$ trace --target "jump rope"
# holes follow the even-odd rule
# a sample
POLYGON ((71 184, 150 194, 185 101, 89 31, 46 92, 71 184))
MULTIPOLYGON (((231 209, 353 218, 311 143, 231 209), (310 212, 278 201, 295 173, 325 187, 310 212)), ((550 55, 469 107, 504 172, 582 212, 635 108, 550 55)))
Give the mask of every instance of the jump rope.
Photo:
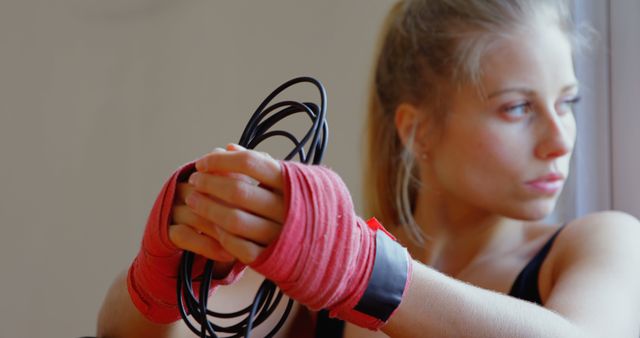
MULTIPOLYGON (((307 164, 320 164, 328 138, 328 129, 326 119, 326 93, 322 84, 316 79, 309 77, 299 77, 288 81, 276 88, 258 107, 247 124, 238 144, 248 149, 253 149, 268 138, 278 136, 288 138, 295 146, 283 160, 291 160, 297 155, 300 162, 307 164), (320 96, 320 105, 310 102, 284 101, 271 104, 272 100, 286 89, 300 83, 311 83, 318 89, 320 96), (294 114, 306 114, 313 123, 303 138, 299 140, 292 134, 283 130, 271 130, 278 122, 294 114)), ((249 337, 252 328, 261 324, 274 312, 283 298, 283 294, 273 282, 265 279, 256 293, 252 304, 238 311, 230 313, 221 313, 208 310, 208 292, 213 276, 214 261, 207 260, 202 275, 192 277, 192 269, 196 255, 189 251, 184 251, 178 271, 177 288, 178 307, 182 318, 191 331, 202 338, 218 338, 219 333, 229 334, 223 338, 249 337), (223 319, 238 319, 238 323, 228 326, 220 326, 209 321, 209 317, 223 319), (192 285, 193 281, 201 281, 200 289, 197 299, 192 285)), ((287 318, 293 305, 293 300, 289 299, 282 317, 265 337, 272 337, 280 330, 287 318)))

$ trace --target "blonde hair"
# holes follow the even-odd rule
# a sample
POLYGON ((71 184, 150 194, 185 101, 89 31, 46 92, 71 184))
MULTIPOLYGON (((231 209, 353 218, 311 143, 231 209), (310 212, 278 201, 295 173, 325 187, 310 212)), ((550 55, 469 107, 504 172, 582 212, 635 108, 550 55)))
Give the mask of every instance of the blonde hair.
POLYGON ((436 126, 441 127, 446 119, 446 103, 441 99, 448 90, 464 83, 478 84, 482 75, 481 60, 497 37, 505 36, 520 29, 551 20, 564 32, 574 48, 581 44, 581 37, 577 34, 571 19, 568 0, 407 0, 396 3, 391 9, 385 21, 381 35, 371 83, 367 125, 367 153, 364 186, 367 212, 374 215, 385 225, 401 225, 415 245, 423 245, 425 237, 413 217, 420 182, 417 176, 417 168, 411 147, 414 137, 412 132, 405 148, 397 133, 394 121, 395 108, 401 103, 409 103, 419 106, 426 106, 436 126))

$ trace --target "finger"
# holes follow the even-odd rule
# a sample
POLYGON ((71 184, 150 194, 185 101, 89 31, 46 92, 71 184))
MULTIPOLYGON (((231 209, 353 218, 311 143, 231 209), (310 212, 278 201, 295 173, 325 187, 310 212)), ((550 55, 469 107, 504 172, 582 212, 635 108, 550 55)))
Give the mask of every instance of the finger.
POLYGON ((193 191, 194 191, 194 187, 190 184, 186 183, 177 183, 176 194, 175 192, 174 203, 176 205, 184 205, 186 197, 193 191))
MULTIPOLYGON (((226 173, 220 172, 216 174, 218 174, 226 176, 233 177, 251 184, 258 185, 259 183, 254 179, 246 175, 235 173, 226 173)), ((215 153, 224 152, 228 150, 246 150, 245 148, 241 146, 236 144, 231 143, 227 145, 226 149, 225 149, 218 147, 213 149, 211 153, 215 153)))
POLYGON ((203 194, 194 191, 186 200, 188 206, 197 214, 203 217, 216 225, 215 230, 223 229, 232 234, 253 242, 262 246, 266 246, 273 242, 278 237, 281 230, 281 225, 272 221, 252 214, 243 210, 228 206, 217 202, 203 194))
POLYGON ((284 203, 282 195, 273 192, 262 187, 251 184, 232 178, 196 172, 192 174, 189 180, 194 187, 198 191, 219 199, 229 204, 279 223, 284 223, 284 203))
POLYGON ((250 264, 263 252, 264 248, 255 243, 246 240, 236 236, 219 227, 219 242, 224 249, 225 250, 234 256, 244 264, 250 264))
POLYGON ((189 226, 180 224, 170 226, 169 231, 170 240, 179 248, 190 251, 215 261, 226 262, 232 261, 236 258, 224 249, 224 247, 216 240, 203 234, 201 234, 189 226))
POLYGON ((231 151, 210 153, 201 158, 196 161, 196 167, 199 172, 212 173, 238 173, 246 175, 271 188, 282 191, 283 182, 281 172, 282 170, 279 162, 265 155, 255 151, 247 150, 243 151, 231 151))
MULTIPOLYGON (((233 177, 254 185, 259 185, 260 182, 246 175, 241 174, 237 173, 224 173, 220 172, 216 174, 218 174, 226 176, 233 177)), ((213 149, 211 153, 217 152, 232 151, 238 151, 247 150, 247 149, 237 144, 233 143, 229 143, 224 149, 219 147, 213 149)), ((270 155, 264 152, 260 152, 263 154, 270 158, 270 155)))
MULTIPOLYGON (((193 190, 193 185, 183 182, 178 182, 176 188, 176 192, 174 196, 174 205, 183 205, 187 195, 193 190)), ((258 185, 257 181, 245 175, 238 174, 234 173, 223 174, 223 175, 235 178, 242 181, 249 183, 249 184, 258 185)), ((216 148, 211 152, 222 152, 226 150, 220 148, 216 148)))
POLYGON ((247 150, 246 148, 238 144, 234 143, 229 143, 225 148, 226 150, 231 151, 247 150))
MULTIPOLYGON (((230 151, 237 150, 235 151, 242 150, 248 150, 242 146, 239 145, 234 143, 231 143, 226 146, 226 150, 230 151)), ((268 158, 273 158, 269 153, 261 151, 251 150, 257 152, 268 158)))
POLYGON ((187 225, 193 228, 199 232, 207 235, 212 238, 217 239, 216 225, 204 218, 200 216, 193 212, 191 208, 185 205, 180 206, 175 206, 173 213, 173 220, 175 224, 180 224, 187 225))
MULTIPOLYGON (((219 173, 214 173, 219 176, 223 176, 233 178, 237 180, 242 181, 248 184, 255 185, 259 185, 258 181, 246 175, 238 173, 226 172, 228 173, 221 172, 217 172, 219 173)), ((196 172, 193 173, 197 173, 197 170, 196 172)))

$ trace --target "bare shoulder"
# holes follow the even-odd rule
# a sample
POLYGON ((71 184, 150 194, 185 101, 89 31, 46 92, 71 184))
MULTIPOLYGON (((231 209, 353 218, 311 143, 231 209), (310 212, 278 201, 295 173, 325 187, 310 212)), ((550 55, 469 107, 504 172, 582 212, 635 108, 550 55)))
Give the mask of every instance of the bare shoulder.
POLYGON ((551 254, 554 264, 554 269, 555 274, 570 268, 578 263, 585 263, 589 261, 595 269, 600 261, 610 266, 617 265, 621 267, 633 267, 629 272, 637 271, 640 275, 640 224, 639 220, 626 213, 617 211, 605 211, 589 214, 569 222, 559 234, 551 254))
POLYGON ((569 222, 559 234, 549 254, 551 283, 544 306, 555 311, 592 332, 599 332, 606 336, 636 336, 640 325, 640 289, 636 286, 640 285, 640 222, 634 217, 626 213, 615 211, 593 213, 569 222))
POLYGON ((572 224, 574 223, 588 226, 603 227, 609 227, 613 229, 618 229, 622 227, 631 230, 639 231, 640 223, 637 218, 627 213, 620 211, 602 211, 589 214, 570 222, 572 224))
POLYGON ((640 223, 637 218, 629 214, 618 211, 604 211, 589 214, 568 223, 558 237, 557 250, 564 253, 570 258, 575 255, 590 257, 596 255, 613 255, 626 253, 628 258, 640 258, 640 223))

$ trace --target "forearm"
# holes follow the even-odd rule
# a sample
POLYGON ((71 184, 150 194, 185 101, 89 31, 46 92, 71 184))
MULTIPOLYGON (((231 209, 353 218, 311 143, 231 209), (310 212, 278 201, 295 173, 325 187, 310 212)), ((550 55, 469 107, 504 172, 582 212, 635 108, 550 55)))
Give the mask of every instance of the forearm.
POLYGON ((393 337, 414 337, 418 336, 451 337, 588 337, 585 333, 561 316, 541 306, 467 284, 446 276, 415 261, 413 267, 412 281, 396 313, 381 330, 393 337))
POLYGON ((108 291, 99 313, 97 327, 97 337, 119 338, 134 337, 156 337, 161 338, 173 336, 176 328, 176 324, 170 324, 166 325, 153 323, 145 318, 136 308, 132 302, 127 290, 126 277, 126 270, 116 278, 108 291))

